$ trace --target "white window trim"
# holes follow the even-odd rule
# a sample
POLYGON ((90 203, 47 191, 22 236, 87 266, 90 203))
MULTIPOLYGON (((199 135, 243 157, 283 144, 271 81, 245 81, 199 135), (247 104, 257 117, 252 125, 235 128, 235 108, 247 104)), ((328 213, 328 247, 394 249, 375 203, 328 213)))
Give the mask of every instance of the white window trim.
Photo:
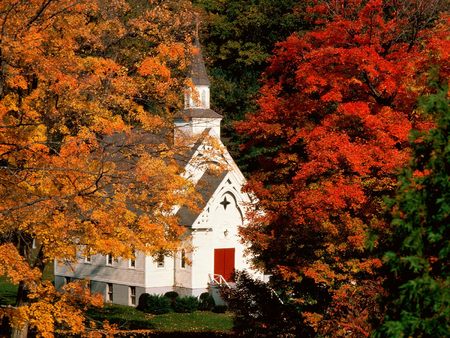
POLYGON ((131 269, 136 269, 136 260, 134 259, 129 259, 129 262, 128 267, 131 269))
POLYGON ((156 268, 161 269, 165 268, 165 256, 163 255, 158 255, 155 260, 156 266, 156 268))
POLYGON ((134 286, 130 286, 128 287, 129 299, 129 304, 130 306, 134 306, 138 305, 136 303, 137 296, 136 298, 136 287, 134 286), (134 295, 132 291, 132 290, 134 290, 134 295), (134 302, 133 304, 133 300, 134 298, 134 302))
POLYGON ((128 259, 128 268, 132 269, 136 269, 136 265, 137 255, 135 251, 133 249, 132 254, 135 257, 133 258, 128 259))
POLYGON ((113 289, 113 284, 111 283, 106 283, 106 298, 105 296, 106 302, 112 303, 114 298, 113 289))
POLYGON ((114 262, 114 260, 111 254, 107 254, 106 257, 106 266, 112 266, 114 262), (110 261, 112 262, 109 262, 110 261))

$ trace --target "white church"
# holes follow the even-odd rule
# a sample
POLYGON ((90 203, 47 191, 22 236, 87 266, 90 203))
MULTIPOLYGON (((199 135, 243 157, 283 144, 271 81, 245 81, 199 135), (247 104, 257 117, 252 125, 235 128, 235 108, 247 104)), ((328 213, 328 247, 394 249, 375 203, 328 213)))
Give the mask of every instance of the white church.
POLYGON ((262 274, 250 268, 249 257, 245 255, 245 246, 241 242, 238 232, 239 227, 245 226, 245 213, 252 201, 250 195, 241 191, 245 182, 245 178, 220 140, 220 127, 222 116, 210 109, 210 85, 200 47, 197 42, 199 52, 194 56, 191 68, 191 77, 196 93, 189 89, 185 95, 185 108, 182 115, 175 123, 175 138, 188 136, 194 139, 188 158, 184 163, 184 173, 196 186, 203 199, 201 210, 196 212, 183 208, 176 211, 182 225, 186 227, 186 233, 179 251, 170 256, 151 257, 137 252, 135 260, 127 259, 116 259, 111 256, 94 255, 90 257, 79 257, 77 263, 70 265, 54 262, 55 286, 59 288, 74 279, 89 279, 92 293, 103 293, 106 302, 133 306, 137 305, 140 295, 144 293, 155 294, 163 294, 168 291, 175 291, 182 295, 192 295, 197 296, 204 292, 213 290, 217 284, 232 282, 232 274, 234 270, 246 270, 258 278, 263 278, 262 274), (211 150, 211 138, 220 148, 220 170, 212 172, 210 165, 204 165, 216 161, 211 150))

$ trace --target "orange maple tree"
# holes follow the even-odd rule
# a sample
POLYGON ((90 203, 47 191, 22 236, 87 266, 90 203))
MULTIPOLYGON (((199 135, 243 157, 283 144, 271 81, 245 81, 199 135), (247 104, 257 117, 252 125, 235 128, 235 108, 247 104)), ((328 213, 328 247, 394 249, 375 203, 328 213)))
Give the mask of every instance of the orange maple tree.
POLYGON ((33 326, 41 336, 51 337, 56 324, 63 324, 74 332, 82 332, 85 328, 81 310, 90 303, 99 304, 100 300, 78 285, 68 285, 63 292, 57 292, 51 284, 42 280, 43 267, 55 259, 74 261, 78 250, 85 255, 114 252, 115 256, 130 257, 135 250, 152 253, 162 250, 176 250, 181 230, 172 212, 174 204, 192 206, 195 201, 192 186, 179 175, 179 169, 173 158, 175 151, 170 143, 172 114, 182 107, 180 100, 189 56, 192 25, 192 11, 188 1, 165 1, 37 0, 9 0, 0 2, 0 200, 0 273, 20 286, 16 307, 2 310, 0 317, 7 315, 15 328, 33 326))
POLYGON ((425 93, 427 72, 435 64, 444 77, 448 76, 449 64, 448 18, 443 15, 445 1, 410 1, 352 0, 347 1, 317 1, 308 11, 317 28, 301 36, 295 34, 279 44, 266 72, 259 102, 260 110, 236 127, 251 138, 246 147, 255 153, 257 161, 248 187, 259 197, 262 212, 258 211, 251 215, 253 222, 241 232, 249 242, 258 262, 273 274, 280 287, 298 306, 306 324, 322 334, 337 336, 368 336, 373 329, 371 319, 380 315, 375 297, 384 291, 377 271, 382 265, 375 252, 390 231, 385 216, 383 196, 394 193, 397 169, 406 163, 409 157, 408 134, 412 128, 423 129, 430 125, 415 113, 417 97, 425 93))

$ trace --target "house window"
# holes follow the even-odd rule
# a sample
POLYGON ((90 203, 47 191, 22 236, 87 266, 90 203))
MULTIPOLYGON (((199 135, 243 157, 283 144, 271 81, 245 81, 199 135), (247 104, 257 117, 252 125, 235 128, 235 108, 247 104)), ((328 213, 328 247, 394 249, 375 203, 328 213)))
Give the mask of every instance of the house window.
POLYGON ((165 262, 165 256, 163 254, 159 254, 157 257, 156 261, 158 269, 159 268, 164 268, 165 262))
POLYGON ((186 254, 184 249, 182 249, 181 254, 181 268, 185 268, 186 266, 186 254))
POLYGON ((113 284, 111 283, 107 283, 106 286, 106 301, 109 302, 113 302, 113 284))
POLYGON ((136 287, 132 286, 130 286, 129 289, 129 301, 130 305, 136 306, 136 287))
POLYGON ((115 257, 111 254, 108 254, 106 257, 106 265, 110 266, 114 264, 112 263, 118 263, 119 261, 119 259, 115 257))
POLYGON ((131 268, 135 268, 136 266, 136 251, 135 253, 134 249, 132 253, 134 258, 130 258, 130 260, 128 266, 131 268))
POLYGON ((92 256, 89 255, 85 256, 85 261, 84 259, 85 263, 89 263, 90 265, 91 261, 91 257, 92 256))

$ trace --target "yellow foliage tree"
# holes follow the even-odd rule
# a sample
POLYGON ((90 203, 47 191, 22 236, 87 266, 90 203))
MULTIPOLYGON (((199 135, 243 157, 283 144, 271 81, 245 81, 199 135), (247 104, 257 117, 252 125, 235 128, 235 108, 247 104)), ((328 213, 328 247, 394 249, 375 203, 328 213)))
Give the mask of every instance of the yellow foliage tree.
POLYGON ((80 248, 90 254, 115 252, 116 256, 131 257, 135 250, 151 253, 176 249, 182 230, 172 212, 174 205, 194 206, 193 187, 181 177, 174 158, 176 151, 170 144, 171 117, 181 106, 180 98, 189 57, 192 26, 192 12, 189 1, 63 0, 5 0, 0 2, 0 274, 5 275, 20 287, 16 307, 3 310, 1 316, 7 316, 23 337, 27 327, 32 325, 42 337, 52 337, 56 324, 62 324, 77 333, 86 330, 81 311, 89 304, 99 304, 99 300, 79 285, 70 285, 60 293, 41 279, 43 267, 54 259, 73 260, 80 248), (31 248, 34 239, 37 249, 31 248))

